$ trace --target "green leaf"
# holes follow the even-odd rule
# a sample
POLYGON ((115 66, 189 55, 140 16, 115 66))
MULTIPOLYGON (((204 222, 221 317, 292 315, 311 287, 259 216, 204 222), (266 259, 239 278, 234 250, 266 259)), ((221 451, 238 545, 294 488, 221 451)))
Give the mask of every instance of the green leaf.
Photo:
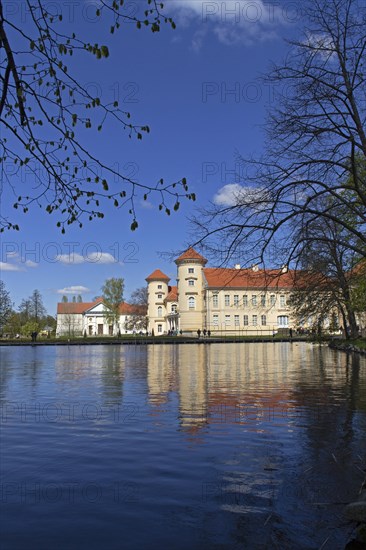
POLYGON ((107 46, 103 45, 103 47, 102 45, 100 49, 101 51, 101 55, 104 57, 108 58, 109 56, 109 50, 107 46))

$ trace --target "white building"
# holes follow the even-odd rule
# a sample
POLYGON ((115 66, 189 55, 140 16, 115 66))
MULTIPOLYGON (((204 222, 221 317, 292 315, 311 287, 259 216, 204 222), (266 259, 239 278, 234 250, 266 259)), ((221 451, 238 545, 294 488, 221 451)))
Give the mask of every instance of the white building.
POLYGON ((119 312, 120 314, 118 326, 114 326, 106 319, 106 313, 107 309, 103 302, 103 298, 99 298, 93 302, 87 303, 62 302, 57 304, 57 321, 56 336, 99 336, 106 335, 110 336, 117 335, 120 330, 120 334, 131 334, 135 331, 126 329, 125 324, 128 318, 136 313, 136 306, 132 306, 126 303, 120 304, 119 312))

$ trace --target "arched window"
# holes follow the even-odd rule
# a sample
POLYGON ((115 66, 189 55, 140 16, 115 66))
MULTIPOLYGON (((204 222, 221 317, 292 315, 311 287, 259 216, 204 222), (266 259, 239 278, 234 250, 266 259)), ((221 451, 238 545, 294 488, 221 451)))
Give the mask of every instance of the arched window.
POLYGON ((188 300, 188 308, 191 309, 195 309, 195 304, 196 306, 195 299, 193 296, 190 296, 188 300))
POLYGON ((160 305, 157 310, 158 317, 162 317, 162 308, 160 305))

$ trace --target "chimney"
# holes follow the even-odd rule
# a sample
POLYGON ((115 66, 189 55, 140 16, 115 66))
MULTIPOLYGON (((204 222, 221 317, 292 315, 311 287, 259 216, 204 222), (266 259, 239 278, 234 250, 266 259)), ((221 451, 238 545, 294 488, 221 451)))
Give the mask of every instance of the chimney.
POLYGON ((253 272, 258 272, 259 270, 259 268, 257 264, 253 264, 252 267, 253 272))
POLYGON ((237 270, 240 270, 241 269, 241 265, 239 264, 235 264, 234 268, 237 270))

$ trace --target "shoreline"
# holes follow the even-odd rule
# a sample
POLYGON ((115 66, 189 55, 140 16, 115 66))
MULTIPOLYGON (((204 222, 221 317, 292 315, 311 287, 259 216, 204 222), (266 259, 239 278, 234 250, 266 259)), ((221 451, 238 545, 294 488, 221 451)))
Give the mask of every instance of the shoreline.
POLYGON ((141 337, 121 339, 105 339, 85 340, 81 339, 67 340, 43 340, 34 342, 30 341, 1 341, 0 346, 79 346, 102 345, 169 345, 198 344, 203 345, 207 344, 246 343, 297 343, 301 342, 317 344, 327 344, 329 340, 324 340, 320 341, 313 339, 298 338, 294 337, 291 339, 287 337, 279 338, 275 338, 269 337, 265 338, 257 337, 247 337, 243 338, 235 337, 220 338, 210 337, 211 338, 182 337, 165 338, 163 337, 141 337))
POLYGON ((360 347, 353 342, 328 338, 320 340, 315 338, 293 337, 291 338, 287 337, 245 337, 235 336, 223 338, 217 337, 204 338, 177 336, 179 337, 144 337, 138 336, 138 337, 116 339, 114 338, 86 339, 80 338, 67 340, 49 339, 40 340, 35 342, 29 341, 4 340, 0 342, 0 347, 25 346, 37 347, 41 346, 90 346, 99 345, 119 346, 174 345, 199 344, 199 345, 222 344, 236 344, 240 343, 244 344, 261 343, 306 343, 310 344, 327 345, 331 350, 347 353, 355 353, 366 357, 366 348, 360 347))
POLYGON ((353 343, 345 341, 340 341, 332 340, 329 344, 329 348, 334 350, 343 352, 348 353, 356 353, 362 355, 366 355, 366 348, 362 348, 353 343))

